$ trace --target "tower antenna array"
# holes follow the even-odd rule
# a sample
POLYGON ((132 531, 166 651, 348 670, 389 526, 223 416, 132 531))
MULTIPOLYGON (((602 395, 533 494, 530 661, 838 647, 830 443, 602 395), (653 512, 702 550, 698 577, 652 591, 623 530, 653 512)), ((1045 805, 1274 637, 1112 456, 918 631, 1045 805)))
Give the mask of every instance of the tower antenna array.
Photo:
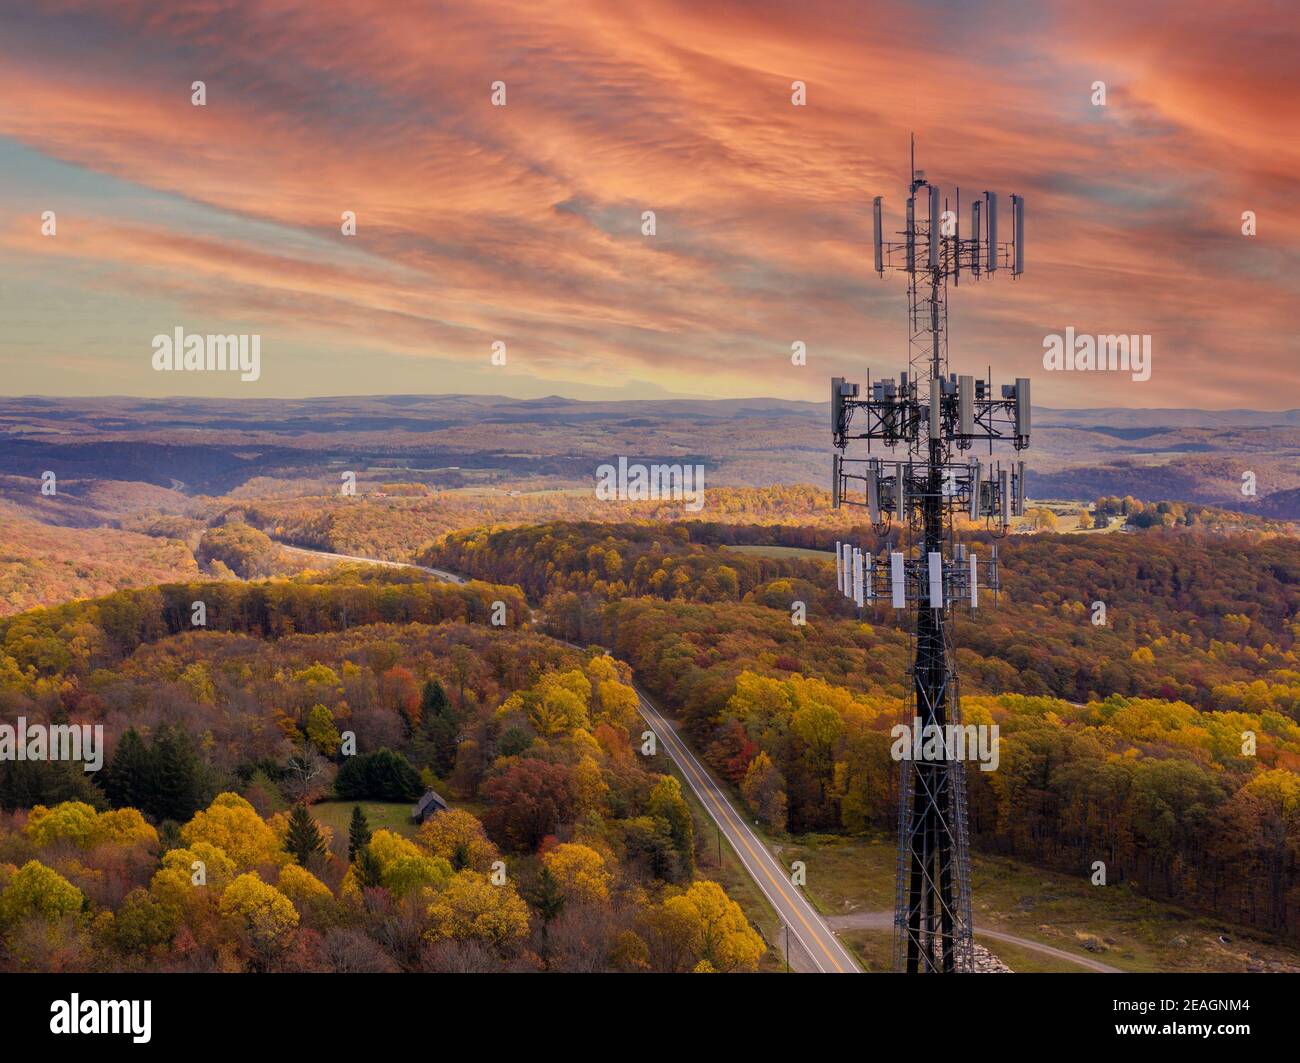
POLYGON ((941 737, 942 755, 902 760, 894 949, 896 967, 909 973, 972 971, 972 933, 965 765, 949 742, 949 725, 962 725, 952 630, 956 606, 977 607, 980 582, 996 595, 1000 588, 996 544, 985 559, 955 540, 954 513, 982 522, 995 540, 1006 536, 1011 518, 1024 512, 1024 462, 960 459, 978 443, 1008 442, 1018 452, 1030 444, 1030 380, 1020 377, 994 395, 992 378, 948 373, 947 281, 957 287, 962 274, 979 281, 1004 270, 1019 278, 1024 268, 1024 198, 1011 196, 1012 240, 998 241, 998 195, 988 191, 971 203, 971 232, 963 237, 956 213, 947 211, 939 187, 915 169, 915 145, 902 239, 885 240, 882 196, 873 201, 874 270, 897 270, 908 275, 909 348, 907 370, 896 379, 868 380, 866 396, 843 378, 832 379, 833 505, 865 506, 876 534, 886 536, 896 520, 901 530, 887 556, 876 565, 868 552, 836 545, 841 589, 859 605, 886 601, 908 612, 915 653, 907 701, 909 725, 941 737), (848 444, 865 439, 868 457, 847 457, 848 444), (889 459, 870 456, 872 441, 889 449, 889 459))

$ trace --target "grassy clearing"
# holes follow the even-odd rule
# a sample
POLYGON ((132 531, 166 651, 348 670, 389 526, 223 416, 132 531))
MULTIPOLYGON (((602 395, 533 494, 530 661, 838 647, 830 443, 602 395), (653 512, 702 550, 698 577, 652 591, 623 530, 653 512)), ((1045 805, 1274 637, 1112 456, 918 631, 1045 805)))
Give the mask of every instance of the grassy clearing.
MULTIPOLYGON (((893 929, 884 929, 847 929, 839 931, 838 937, 855 955, 867 973, 893 973, 893 929)), ((1066 973, 1084 971, 1079 966, 1014 944, 998 941, 976 932, 975 940, 1017 973, 1066 973)))
POLYGON ((895 898, 895 853, 893 839, 853 837, 829 834, 814 834, 795 837, 765 839, 780 861, 787 866, 797 860, 803 861, 807 869, 807 883, 804 893, 823 916, 847 915, 860 911, 892 910, 895 898))
MULTIPOLYGON (((999 930, 1130 971, 1189 971, 1300 970, 1300 950, 1276 944, 1247 930, 1142 897, 1124 885, 1092 886, 1087 878, 1040 870, 1003 857, 975 854, 972 869, 973 914, 976 926, 999 930)), ((895 853, 893 839, 818 835, 768 839, 784 863, 802 859, 807 867, 807 896, 825 916, 892 910, 894 902, 895 853)), ((1080 970, 1084 969, 992 938, 981 942, 1015 970, 1080 970)), ((863 936, 886 931, 848 930, 840 932, 846 942, 862 942, 863 936)), ((871 960, 870 943, 862 959, 871 960)))
POLYGON ((327 801, 312 805, 310 811, 315 819, 331 828, 337 837, 346 838, 349 829, 353 805, 359 804, 367 818, 371 831, 385 829, 406 837, 414 837, 419 827, 410 820, 412 804, 362 801, 327 801))
POLYGON ((1087 969, 1071 962, 1038 952, 1016 944, 994 939, 976 932, 974 937, 977 942, 1017 973, 1090 973, 1087 969))
POLYGON ((867 973, 889 973, 893 971, 893 945, 892 930, 850 929, 838 932, 839 940, 853 953, 867 973))
POLYGON ((811 549, 770 545, 726 545, 723 549, 759 556, 763 556, 775 558, 788 558, 793 557, 817 560, 833 560, 834 555, 833 551, 820 551, 811 549))
POLYGON ((1091 955, 1109 965, 1132 971, 1237 971, 1273 969, 1300 970, 1300 951, 1271 942, 1263 935, 1141 896, 1125 885, 1093 886, 1084 875, 1074 876, 1038 870, 1001 857, 985 856, 975 860, 973 882, 975 922, 1081 954, 1091 955))

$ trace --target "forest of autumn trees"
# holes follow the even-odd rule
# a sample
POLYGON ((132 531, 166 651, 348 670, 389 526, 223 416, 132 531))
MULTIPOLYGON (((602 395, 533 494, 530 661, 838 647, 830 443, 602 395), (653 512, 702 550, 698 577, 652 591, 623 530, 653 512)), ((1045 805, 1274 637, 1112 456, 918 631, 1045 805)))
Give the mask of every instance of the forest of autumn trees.
POLYGON ((196 577, 199 569, 190 550, 180 538, 153 536, 127 531, 58 527, 25 518, 17 509, 0 503, 0 616, 13 614, 43 604, 62 601, 68 598, 106 594, 119 588, 196 577))
POLYGON ((12 618, 2 630, 2 717, 103 724, 108 739, 109 763, 93 779, 76 765, 4 763, 0 780, 0 968, 30 970, 598 970, 727 971, 755 969, 766 947, 722 887, 697 875, 693 817, 664 757, 645 758, 638 752, 636 702, 627 667, 595 649, 585 653, 516 626, 523 609, 517 589, 435 584, 416 574, 366 568, 269 584, 205 584, 132 592, 12 618), (411 800, 433 785, 454 805, 405 832, 368 825, 361 803, 411 800), (312 811, 335 797, 359 802, 348 833, 333 830, 312 811), (212 630, 194 630, 166 618, 194 595, 207 602, 212 630), (510 601, 511 626, 490 625, 485 601, 510 601))
MULTIPOLYGON (((597 499, 591 489, 532 491, 522 482, 518 491, 438 491, 417 497, 391 496, 372 485, 353 499, 331 494, 213 500, 206 517, 213 525, 228 520, 244 522, 277 540, 329 551, 406 562, 448 533, 487 527, 527 527, 561 521, 684 523, 692 529, 717 527, 739 542, 781 543, 799 546, 841 538, 854 524, 867 524, 862 510, 832 508, 830 492, 805 484, 778 484, 759 488, 714 486, 708 488, 707 520, 686 511, 681 501, 611 502, 597 499)), ((1288 532, 1285 523, 1202 505, 1129 499, 1120 500, 1122 515, 1148 510, 1162 519, 1144 518, 1143 525, 1162 522, 1164 513, 1177 506, 1182 522, 1203 526, 1288 532)))
MULTIPOLYGON (((1002 543, 1004 600, 956 626, 967 722, 999 724, 1003 758, 997 772, 971 772, 972 828, 977 845, 1082 874, 1094 859, 1105 859, 1112 877, 1159 897, 1294 937, 1300 935, 1300 659, 1300 542, 1282 537, 1151 531, 1138 536, 1018 537, 1002 543), (1092 623, 1097 601, 1106 604, 1105 624, 1092 623)), ((889 756, 889 729, 902 718, 908 642, 891 610, 876 607, 859 619, 837 592, 832 561, 727 551, 718 544, 754 541, 755 528, 714 523, 665 526, 576 524, 452 533, 423 555, 427 562, 521 585, 545 605, 548 628, 563 637, 602 644, 631 664, 648 688, 679 715, 698 747, 771 830, 784 831, 889 829, 896 814, 895 767, 889 756), (808 605, 808 624, 791 624, 790 605, 800 599, 808 605)), ((773 536, 785 544, 825 549, 834 541, 824 530, 773 536)))
MULTIPOLYGON (((418 573, 350 566, 291 579, 173 583, 0 618, 0 717, 104 723, 112 757, 102 780, 13 764, 0 768, 0 936, 9 966, 198 969, 752 969, 763 945, 719 886, 698 880, 694 823, 677 783, 637 752, 632 672, 676 716, 695 747, 763 824, 776 833, 889 831, 895 822, 897 773, 888 732, 902 718, 910 640, 890 608, 856 611, 837 591, 831 557, 733 548, 781 545, 823 551, 848 538, 878 554, 891 540, 818 517, 798 526, 745 508, 748 495, 735 493, 736 520, 565 522, 454 531, 418 552, 419 562, 485 580, 452 587, 418 573), (334 831, 310 818, 319 800, 406 800, 430 785, 459 805, 416 832, 334 831), (230 819, 267 843, 249 858, 212 854, 217 886, 198 909, 179 904, 181 864, 202 843, 226 849, 205 826, 230 819), (279 913, 285 929, 270 942, 251 939, 238 914, 248 907, 279 913), (143 951, 116 936, 125 920, 159 924, 143 951), (496 858, 506 861, 513 897, 489 880, 496 858), (79 822, 73 840, 45 823, 79 822), (496 601, 505 603, 505 626, 490 623, 496 601), (807 623, 791 623, 794 602, 806 605, 807 623)), ((1110 877, 1146 894, 1292 938, 1300 937, 1300 542, 1254 531, 1220 535, 1177 524, 1128 534, 1015 536, 1000 544, 1004 593, 955 623, 966 722, 1001 728, 999 770, 969 773, 972 836, 979 847, 1082 876, 1100 858, 1110 877)), ((263 541, 236 528, 215 541, 257 553, 263 541)), ((424 520, 430 498, 400 499, 424 520)), ((973 530, 966 540, 982 554, 991 542, 973 530)))
MULTIPOLYGON (((450 531, 489 525, 528 525, 557 520, 679 520, 688 516, 681 501, 611 503, 596 499, 592 490, 529 491, 524 484, 523 490, 482 492, 441 491, 417 497, 389 497, 387 492, 362 493, 352 499, 340 499, 337 494, 228 500, 218 503, 210 518, 215 522, 228 519, 245 522, 275 539, 297 545, 388 560, 412 561, 421 548, 450 531)), ((791 513, 809 515, 801 519, 839 525, 845 521, 831 506, 828 492, 805 485, 781 485, 762 488, 710 487, 708 508, 733 520, 769 524, 788 520, 791 513)))
MULTIPOLYGON (((960 663, 967 690, 1054 695, 1075 701, 1115 693, 1182 699, 1201 708, 1240 707, 1295 707, 1296 638, 1300 630, 1300 544, 1295 539, 1248 534, 1225 536, 1153 530, 1134 536, 1020 536, 999 544, 1004 591, 995 606, 986 590, 979 618, 958 617, 960 663), (1092 623, 1096 601, 1106 606, 1105 624, 1092 623)), ((901 664, 878 668, 881 655, 903 651, 906 640, 891 609, 873 606, 862 616, 871 630, 870 653, 854 649, 853 606, 837 592, 832 559, 758 555, 719 547, 751 542, 763 529, 716 524, 604 524, 580 523, 452 533, 421 555, 423 562, 522 587, 533 601, 545 603, 552 630, 585 641, 601 641, 609 618, 659 602, 760 607, 746 616, 755 632, 768 630, 766 610, 788 611, 793 601, 805 602, 809 624, 798 630, 787 623, 778 639, 806 645, 816 675, 901 684, 901 664)), ((778 544, 830 551, 835 534, 815 529, 796 535, 769 528, 778 544)), ((744 626, 702 611, 703 625, 729 631, 744 626)), ((852 539, 879 554, 888 544, 868 532, 852 539)), ((988 554, 988 538, 971 537, 972 550, 988 554)))

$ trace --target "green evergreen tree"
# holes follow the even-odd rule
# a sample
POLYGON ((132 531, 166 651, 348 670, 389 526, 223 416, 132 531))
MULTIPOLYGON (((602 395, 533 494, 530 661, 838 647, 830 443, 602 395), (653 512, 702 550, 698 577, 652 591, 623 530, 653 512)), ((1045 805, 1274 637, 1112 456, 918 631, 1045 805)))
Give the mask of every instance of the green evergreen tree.
POLYGON ((354 805, 349 826, 349 862, 355 862, 358 854, 368 846, 371 838, 371 831, 366 817, 360 805, 354 805))
POLYGON ((335 792, 343 800, 416 801, 426 789, 419 774, 402 754, 382 748, 375 752, 346 757, 335 779, 335 792))
POLYGON ((422 696, 422 710, 421 717, 424 742, 429 745, 428 758, 435 773, 444 778, 451 772, 455 765, 460 727, 443 687, 438 679, 432 677, 424 685, 422 696))
POLYGON ((358 884, 363 888, 379 887, 382 883, 382 869, 377 857, 373 853, 367 845, 359 851, 354 867, 358 884))
POLYGON ((169 819, 185 823, 205 804, 202 767, 191 739, 186 732, 167 724, 162 724, 155 733, 151 751, 151 771, 146 791, 141 800, 142 810, 161 820, 169 819))
POLYGON ((91 781, 91 773, 86 773, 80 763, 61 761, 25 761, 3 760, 0 764, 0 810, 10 811, 20 808, 30 808, 38 804, 50 806, 66 801, 84 801, 99 810, 106 810, 110 805, 100 788, 91 781))
POLYGON ((548 867, 543 865, 540 874, 526 894, 526 899, 537 910, 542 922, 542 955, 545 960, 548 954, 548 938, 549 924, 562 913, 566 902, 566 898, 558 881, 548 867))
POLYGON ((104 789, 114 807, 140 807, 149 797, 152 769, 150 752, 138 731, 133 727, 129 727, 120 740, 105 774, 104 789))
POLYGON ((497 755, 503 757, 507 757, 519 755, 531 746, 534 738, 525 729, 513 724, 502 733, 497 743, 497 755))
POLYGON ((286 850, 296 858, 299 864, 305 866, 313 855, 323 855, 326 849, 325 843, 317 825, 310 815, 305 804, 300 802, 294 806, 290 814, 285 845, 286 850))
POLYGON ((438 679, 434 677, 427 680, 422 690, 422 720, 428 721, 432 716, 440 715, 449 709, 449 702, 444 689, 438 679))
POLYGON ((159 845, 159 851, 164 853, 170 850, 184 847, 185 843, 181 836, 181 829, 182 825, 173 820, 165 820, 158 825, 159 845))

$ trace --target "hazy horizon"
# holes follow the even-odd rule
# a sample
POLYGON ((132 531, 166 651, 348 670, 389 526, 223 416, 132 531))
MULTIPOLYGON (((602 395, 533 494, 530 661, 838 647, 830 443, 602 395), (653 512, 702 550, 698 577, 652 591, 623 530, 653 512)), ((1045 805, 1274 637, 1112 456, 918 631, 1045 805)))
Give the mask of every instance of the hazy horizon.
MULTIPOLYGON (((754 394, 731 397, 666 393, 645 398, 612 397, 608 398, 573 396, 559 391, 524 395, 495 392, 375 391, 284 395, 262 394, 242 396, 177 393, 163 395, 116 393, 94 394, 63 394, 32 392, 20 394, 0 393, 0 400, 21 401, 27 399, 46 401, 89 402, 100 400, 131 400, 145 402, 159 402, 173 400, 224 403, 237 398, 265 402, 305 402, 342 399, 404 399, 417 398, 440 399, 502 399, 514 402, 536 402, 554 398, 575 403, 598 404, 633 402, 663 403, 682 402, 709 402, 738 404, 757 402, 815 406, 826 405, 829 400, 803 399, 754 394)), ((1214 407, 1204 406, 1127 406, 1118 404, 1079 406, 1051 405, 1034 402, 1033 410, 1084 413, 1095 411, 1122 411, 1130 413, 1151 413, 1202 412, 1218 414, 1246 413, 1253 414, 1300 414, 1300 406, 1274 408, 1237 406, 1214 407)))

